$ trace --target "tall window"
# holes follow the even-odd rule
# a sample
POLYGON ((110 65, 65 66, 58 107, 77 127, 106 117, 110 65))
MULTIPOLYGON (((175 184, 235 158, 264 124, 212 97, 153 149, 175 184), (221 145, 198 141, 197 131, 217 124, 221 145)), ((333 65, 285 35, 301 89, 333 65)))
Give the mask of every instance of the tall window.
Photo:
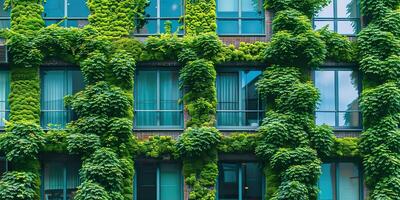
POLYGON ((327 163, 322 165, 322 174, 319 181, 320 192, 318 200, 363 200, 363 195, 362 191, 363 187, 362 182, 360 178, 361 173, 360 172, 357 164, 349 162, 342 162, 338 163, 327 163))
POLYGON ((264 113, 261 101, 258 93, 256 90, 255 84, 260 76, 262 71, 241 71, 219 72, 217 76, 217 127, 220 128, 236 128, 241 127, 246 128, 257 128, 263 118, 264 113))
POLYGON ((9 109, 8 98, 10 90, 10 75, 9 71, 4 70, 0 70, 0 129, 4 129, 5 125, 5 120, 7 120, 9 115, 9 109))
POLYGON ((360 8, 358 0, 332 0, 329 5, 323 8, 314 18, 314 28, 319 29, 323 27, 328 25, 328 29, 341 34, 348 35, 356 35, 360 28, 360 8))
POLYGON ((84 85, 83 77, 81 73, 78 69, 74 70, 70 69, 57 69, 55 70, 42 70, 41 77, 41 96, 42 94, 41 109, 42 113, 41 118, 41 123, 43 128, 65 128, 66 124, 74 118, 73 113, 70 109, 65 107, 64 100, 65 95, 71 95, 83 89, 84 85))
POLYGON ((218 188, 218 200, 233 200, 231 199, 240 200, 262 200, 264 184, 262 172, 260 164, 254 163, 221 163, 219 167, 218 188))
POLYGON ((146 15, 145 20, 145 24, 143 28, 139 30, 137 30, 137 34, 154 34, 165 33, 165 23, 169 20, 172 24, 172 32, 179 30, 178 33, 183 33, 179 29, 182 24, 178 21, 182 15, 183 11, 183 0, 150 0, 150 4, 145 10, 146 15))
POLYGON ((10 28, 10 19, 11 21, 10 14, 11 13, 10 9, 4 10, 3 7, 5 0, 0 0, 1 9, 0 10, 0 29, 6 28, 10 28))
POLYGON ((179 78, 178 71, 174 70, 156 70, 152 71, 146 70, 139 70, 136 75, 135 88, 135 128, 142 129, 166 128, 165 129, 183 128, 183 107, 179 102, 179 98, 181 97, 181 93, 179 89, 179 78))
POLYGON ((80 28, 88 24, 88 20, 89 10, 86 4, 86 0, 49 0, 44 2, 44 11, 43 16, 44 14, 45 24, 48 25, 58 23, 63 20, 65 20, 59 25, 67 27, 78 27, 80 28))
POLYGON ((262 0, 217 0, 217 31, 219 35, 260 35, 265 33, 265 17, 262 0))
POLYGON ((158 164, 154 163, 139 163, 136 168, 135 185, 136 186, 135 193, 135 200, 183 200, 183 179, 181 171, 181 167, 175 163, 162 163, 158 164))
POLYGON ((361 114, 358 101, 359 97, 360 79, 359 81, 358 75, 355 71, 342 69, 323 69, 314 72, 315 85, 319 90, 321 94, 321 100, 316 113, 316 124, 326 124, 339 129, 342 128, 361 128, 361 114))
POLYGON ((80 167, 80 163, 70 162, 67 163, 63 162, 46 162, 43 167, 42 182, 42 191, 41 200, 71 200, 74 198, 77 188, 80 184, 79 171, 80 167))

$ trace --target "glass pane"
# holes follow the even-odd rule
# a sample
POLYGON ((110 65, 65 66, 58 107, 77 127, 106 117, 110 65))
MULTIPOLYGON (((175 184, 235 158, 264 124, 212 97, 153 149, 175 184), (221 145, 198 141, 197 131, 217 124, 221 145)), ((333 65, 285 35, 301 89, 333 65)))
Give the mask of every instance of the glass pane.
POLYGON ((46 163, 44 166, 44 199, 49 200, 62 200, 64 196, 64 192, 63 191, 65 186, 64 183, 65 183, 64 178, 64 168, 63 164, 59 163, 46 163))
POLYGON ((253 17, 264 18, 264 15, 261 1, 247 0, 241 0, 242 17, 253 17))
POLYGON ((340 18, 354 18, 358 17, 357 2, 357 0, 337 0, 337 16, 340 18))
POLYGON ((136 170, 137 179, 136 177, 137 184, 136 182, 137 190, 136 192, 137 196, 137 200, 156 200, 157 194, 157 169, 155 165, 153 164, 139 164, 136 170))
POLYGON ((80 165, 77 163, 67 164, 66 178, 67 188, 67 200, 72 200, 76 194, 77 188, 80 184, 80 180, 79 173, 80 165))
POLYGON ((239 166, 238 164, 234 164, 222 163, 220 171, 219 169, 218 184, 218 190, 219 200, 238 200, 239 198, 239 166))
POLYGON ((237 0, 217 0, 217 16, 220 17, 238 17, 239 15, 239 1, 237 0))
POLYGON ((137 32, 140 34, 157 34, 157 20, 150 20, 148 19, 143 27, 144 28, 142 28, 137 32))
POLYGON ((181 182, 182 178, 181 171, 179 165, 175 164, 160 164, 160 200, 177 200, 181 199, 183 193, 182 190, 182 184, 181 182))
MULTIPOLYGON (((160 71, 160 110, 171 110, 175 111, 177 110, 181 110, 181 106, 179 103, 180 93, 179 86, 179 76, 177 71, 160 71)), ((182 121, 181 112, 160 112, 160 125, 165 126, 180 126, 182 121)))
POLYGON ((73 27, 82 28, 87 25, 88 25, 89 21, 88 23, 88 20, 84 19, 75 20, 69 19, 67 21, 67 27, 73 27))
POLYGON ((264 29, 265 31, 264 24, 264 20, 242 20, 242 26, 241 24, 242 30, 242 34, 264 34, 264 29))
MULTIPOLYGON (((217 110, 224 111, 239 111, 239 80, 238 73, 219 73, 217 77, 217 110)), ((220 126, 239 126, 239 112, 219 112, 217 118, 217 124, 220 126)))
POLYGON ((262 198, 262 180, 263 176, 261 170, 261 166, 258 165, 260 164, 254 163, 247 163, 242 165, 243 167, 243 181, 244 179, 243 186, 243 200, 261 200, 262 198))
POLYGON ((157 115, 155 111, 157 108, 157 71, 138 71, 136 76, 135 93, 135 101, 136 103, 135 110, 152 110, 151 112, 145 111, 137 111, 135 118, 137 126, 153 126, 157 125, 157 115))
POLYGON ((10 9, 5 10, 3 9, 5 1, 6 0, 0 0, 1 9, 0 10, 0 17, 9 17, 10 15, 10 9))
POLYGON ((171 32, 174 33, 177 31, 178 31, 178 34, 183 34, 183 30, 178 29, 183 25, 180 22, 179 24, 179 20, 160 20, 161 24, 160 31, 161 33, 165 33, 165 23, 168 21, 172 22, 171 23, 171 32))
POLYGON ((339 163, 338 170, 338 192, 339 192, 338 196, 338 200, 357 200, 359 199, 360 187, 359 189, 360 184, 360 180, 358 166, 353 163, 339 163))
POLYGON ((145 10, 145 14, 149 17, 157 17, 157 0, 149 0, 150 3, 149 6, 147 6, 145 10))
POLYGON ((334 31, 334 22, 332 21, 314 21, 314 29, 318 30, 324 28, 326 26, 328 26, 328 30, 333 31, 334 31))
POLYGON ((9 71, 0 70, 0 126, 1 130, 5 125, 5 121, 3 121, 8 119, 8 111, 6 110, 9 110, 8 99, 10 88, 10 75, 9 71))
POLYGON ((333 164, 322 164, 321 169, 322 169, 322 173, 321 175, 318 183, 319 187, 320 190, 318 199, 321 200, 334 200, 335 186, 335 165, 333 164))
POLYGON ((316 112, 316 123, 317 125, 321 125, 325 124, 331 126, 336 126, 335 123, 335 112, 316 112))
POLYGON ((319 112, 320 111, 335 111, 335 72, 333 71, 315 71, 315 85, 319 90, 321 95, 320 99, 320 103, 318 107, 319 112))
POLYGON ((338 71, 338 89, 339 97, 338 95, 339 103, 339 111, 359 110, 358 105, 358 78, 356 73, 352 71, 338 71))
POLYGON ((42 109, 42 126, 47 128, 50 125, 54 125, 60 127, 65 127, 67 120, 67 114, 66 109, 64 105, 64 96, 71 93, 68 89, 68 83, 65 71, 61 70, 56 70, 52 71, 44 71, 42 75, 42 101, 41 105, 42 109))
MULTIPOLYGON (((241 100, 241 106, 240 110, 247 110, 245 111, 254 110, 262 110, 262 106, 255 84, 262 73, 261 71, 240 71, 242 79, 241 82, 241 95, 242 93, 241 100)), ((248 126, 252 126, 257 127, 260 120, 258 117, 258 113, 256 112, 246 112, 246 114, 244 118, 243 117, 244 122, 243 125, 248 126)))
POLYGON ((354 21, 339 21, 337 22, 338 24, 337 31, 339 34, 352 35, 356 34, 357 30, 357 23, 354 21))
POLYGON ((86 4, 86 0, 68 0, 68 17, 85 17, 85 18, 89 16, 89 10, 86 4))
POLYGON ((65 21, 61 22, 63 20, 50 20, 46 19, 45 22, 45 26, 49 26, 53 24, 59 24, 59 26, 63 26, 61 27, 65 26, 66 22, 65 21))
POLYGON ((6 171, 7 169, 6 162, 4 157, 1 157, 0 160, 0 179, 1 179, 3 175, 6 171))
POLYGON ((45 1, 44 6, 44 17, 64 17, 64 0, 47 0, 49 1, 45 1))
POLYGON ((223 20, 219 19, 218 21, 217 19, 217 30, 218 34, 238 34, 239 32, 239 24, 238 20, 223 20))
POLYGON ((339 115, 339 126, 344 127, 351 127, 356 128, 360 127, 360 112, 340 112, 339 115))
POLYGON ((0 19, 0 29, 9 28, 10 28, 10 20, 6 20, 2 19, 1 21, 0 19))
POLYGON ((161 0, 160 3, 160 17, 180 17, 182 14, 182 5, 181 0, 161 0))
POLYGON ((333 1, 335 0, 330 0, 332 1, 317 14, 316 18, 334 18, 334 10, 333 1))

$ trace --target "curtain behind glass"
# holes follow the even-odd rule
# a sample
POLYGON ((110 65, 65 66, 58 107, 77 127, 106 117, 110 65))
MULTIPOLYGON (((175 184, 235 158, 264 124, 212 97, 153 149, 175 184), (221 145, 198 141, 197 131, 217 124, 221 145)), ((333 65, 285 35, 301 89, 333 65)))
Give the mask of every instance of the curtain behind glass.
POLYGON ((221 169, 219 170, 218 183, 218 192, 219 200, 230 200, 235 199, 235 200, 239 198, 239 165, 237 164, 224 163, 222 164, 221 165, 221 169))
POLYGON ((138 71, 136 76, 135 93, 136 110, 153 110, 151 111, 137 111, 135 118, 137 127, 150 126, 157 126, 157 113, 155 112, 157 109, 157 71, 138 71))
POLYGON ((80 184, 80 180, 79 173, 80 165, 77 163, 72 163, 74 164, 69 164, 67 165, 66 174, 66 181, 67 185, 66 189, 67 189, 66 199, 68 200, 72 200, 76 194, 77 188, 80 184))
POLYGON ((135 200, 156 200, 157 198, 157 169, 156 165, 152 164, 139 164, 136 169, 136 183, 137 191, 136 190, 137 199, 135 200))
MULTIPOLYGON (((160 71, 160 110, 177 110, 181 110, 179 103, 180 92, 179 90, 178 71, 160 71)), ((181 126, 182 119, 180 111, 178 112, 160 112, 160 126, 181 126)))
POLYGON ((62 200, 64 195, 63 188, 64 190, 64 168, 63 164, 59 163, 46 163, 44 167, 44 199, 47 200, 62 200))
POLYGON ((65 112, 64 99, 63 101, 64 96, 68 94, 67 87, 68 83, 66 79, 66 75, 64 70, 56 70, 52 71, 44 71, 42 78, 42 94, 43 98, 41 106, 42 108, 42 126, 47 128, 49 124, 58 126, 65 127, 67 119, 67 113, 65 112))
POLYGON ((9 71, 4 71, 0 70, 0 128, 5 126, 4 120, 7 120, 8 118, 8 114, 7 110, 9 110, 8 99, 9 92, 10 88, 10 76, 9 71))
MULTIPOLYGON (((224 110, 235 110, 235 111, 239 110, 239 80, 238 73, 219 73, 217 77, 217 100, 218 98, 217 110, 223 111, 224 110)), ((218 112, 217 119, 217 124, 220 126, 239 126, 239 112, 218 112)))
POLYGON ((160 164, 160 200, 180 200, 182 195, 182 186, 181 182, 182 178, 181 171, 179 165, 175 164, 160 164))
POLYGON ((244 186, 243 195, 243 200, 261 200, 262 198, 262 182, 263 176, 261 172, 261 167, 259 164, 255 163, 246 163, 242 165, 243 167, 243 181, 244 179, 243 188, 244 186))

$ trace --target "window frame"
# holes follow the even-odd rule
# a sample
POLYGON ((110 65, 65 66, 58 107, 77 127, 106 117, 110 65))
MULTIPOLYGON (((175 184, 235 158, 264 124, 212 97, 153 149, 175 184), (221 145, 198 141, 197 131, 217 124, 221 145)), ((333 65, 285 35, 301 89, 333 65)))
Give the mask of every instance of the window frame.
MULTIPOLYGON (((156 10, 157 16, 145 16, 144 18, 145 24, 150 21, 156 21, 156 26, 157 30, 156 33, 140 33, 141 31, 140 32, 141 29, 136 28, 133 35, 138 36, 146 36, 157 35, 165 33, 166 32, 161 32, 162 26, 164 26, 164 24, 160 24, 162 20, 169 21, 174 20, 172 21, 178 20, 180 27, 181 27, 185 26, 183 22, 181 22, 181 18, 185 15, 185 4, 184 0, 179 0, 181 5, 181 10, 180 8, 181 16, 179 17, 161 17, 161 1, 163 0, 155 0, 157 5, 156 6, 156 10)), ((177 35, 181 36, 185 35, 185 30, 183 29, 178 29, 177 34, 177 35)), ((171 30, 173 34, 175 30, 171 30)), ((151 0, 149 0, 150 3, 151 0)))
MULTIPOLYGON (((7 12, 7 16, 0 16, 0 21, 2 22, 6 22, 4 21, 8 22, 8 26, 3 28, 10 28, 11 26, 11 8, 9 8, 6 10, 3 9, 3 8, 0 8, 4 10, 0 11, 3 12, 7 12)), ((1 1, 1 6, 2 4, 4 8, 4 5, 5 0, 1 0, 0 3, 1 1)))
MULTIPOLYGON (((60 26, 65 27, 70 27, 83 28, 83 25, 82 27, 76 26, 68 26, 68 20, 75 21, 80 20, 84 21, 83 20, 87 22, 84 26, 88 25, 89 21, 88 20, 89 15, 90 15, 90 10, 88 16, 84 17, 69 17, 68 15, 69 5, 69 1, 67 0, 63 0, 64 2, 63 16, 61 17, 46 17, 45 15, 45 11, 43 11, 42 16, 43 20, 45 21, 45 26, 48 26, 52 24, 56 24, 60 23, 60 26), (52 23, 48 25, 46 23, 48 21, 57 21, 56 23, 52 23)), ((46 2, 42 2, 43 7, 45 7, 46 2)), ((87 4, 86 2, 86 6, 87 8, 87 4)))
MULTIPOLYGON (((71 160, 66 158, 61 160, 55 158, 53 159, 47 159, 41 162, 41 168, 40 173, 41 171, 40 178, 41 183, 40 188, 40 200, 46 200, 45 195, 44 197, 45 191, 44 185, 45 181, 45 169, 44 165, 47 164, 61 164, 63 167, 63 200, 67 200, 67 189, 68 191, 67 185, 68 181, 67 180, 67 173, 68 169, 67 168, 74 164, 79 165, 81 169, 83 164, 76 159, 75 158, 71 160)), ((78 170, 79 181, 81 184, 80 175, 78 170)))
POLYGON ((338 17, 338 0, 332 0, 333 4, 333 17, 317 17, 318 13, 312 18, 312 23, 313 29, 317 30, 316 29, 315 21, 326 22, 333 22, 333 32, 339 33, 338 32, 338 26, 339 28, 338 22, 343 22, 352 21, 356 23, 355 32, 352 34, 340 34, 342 35, 352 37, 357 36, 361 29, 361 9, 360 0, 356 0, 356 11, 357 9, 356 17, 347 17, 349 18, 343 17, 338 17))
POLYGON ((133 200, 137 200, 138 188, 137 172, 137 168, 140 166, 144 166, 144 164, 148 165, 152 165, 155 166, 156 170, 156 200, 160 200, 161 198, 161 165, 164 164, 176 164, 179 169, 180 173, 180 184, 179 184, 181 192, 179 200, 184 200, 185 188, 184 177, 183 172, 183 168, 182 164, 179 163, 174 161, 165 161, 145 162, 141 162, 134 162, 136 163, 141 163, 139 164, 135 164, 135 173, 133 179, 133 200))
MULTIPOLYGON (((216 116, 215 114, 216 120, 216 128, 223 131, 239 130, 242 131, 246 130, 249 131, 256 131, 261 125, 260 123, 265 115, 265 103, 258 93, 258 107, 262 109, 260 110, 218 110, 218 104, 219 100, 218 100, 217 79, 216 82, 217 104, 216 116), (260 124, 256 127, 238 125, 240 126, 218 126, 218 113, 222 113, 220 112, 232 112, 245 113, 243 114, 250 113, 258 113, 259 123, 260 124), (264 103, 260 105, 260 102, 264 103)), ((239 107, 241 107, 242 103, 242 93, 240 90, 241 83, 242 79, 241 72, 246 71, 261 71, 260 78, 263 72, 263 69, 259 67, 239 67, 237 68, 217 68, 217 78, 219 75, 219 73, 238 73, 239 93, 239 107)), ((241 120, 239 123, 241 124, 241 120)))
MULTIPOLYGON (((45 71, 64 71, 65 74, 68 74, 69 71, 81 71, 79 67, 71 66, 65 66, 61 67, 40 67, 40 91, 41 89, 40 96, 40 126, 41 126, 43 130, 48 130, 52 129, 52 127, 48 127, 48 124, 43 124, 44 122, 43 117, 45 112, 50 112, 67 113, 66 124, 67 124, 73 120, 72 118, 73 116, 73 112, 71 108, 66 106, 64 101, 63 103, 64 105, 64 110, 44 110, 42 109, 44 97, 44 92, 42 92, 44 85, 43 76, 45 71), (68 119, 72 119, 69 122, 68 119)), ((57 125, 57 129, 64 130, 66 129, 66 127, 62 128, 61 125, 59 128, 57 125)), ((64 78, 68 79, 68 75, 64 78)), ((72 94, 66 94, 69 95, 74 95, 72 94)))
MULTIPOLYGON (((133 125, 133 129, 142 131, 161 130, 175 131, 175 130, 179 131, 184 130, 185 123, 184 114, 184 106, 182 102, 179 103, 180 109, 178 110, 161 110, 160 107, 160 71, 176 71, 178 74, 178 82, 179 80, 179 69, 175 67, 172 68, 170 67, 157 68, 153 67, 148 67, 144 68, 137 68, 135 71, 135 78, 134 82, 135 82, 133 90, 134 100, 133 110, 134 114, 133 125), (138 72, 140 71, 156 71, 157 73, 157 110, 137 110, 137 95, 138 97, 137 90, 137 82, 138 72), (175 112, 180 113, 182 119, 181 124, 180 126, 161 126, 159 114, 160 113, 162 112, 175 112), (157 125, 151 126, 137 126, 136 124, 137 116, 137 112, 153 112, 158 113, 157 116, 157 125)), ((179 85, 178 84, 178 89, 180 94, 180 98, 178 99, 178 103, 182 97, 183 97, 184 93, 182 89, 179 89, 179 85)))
POLYGON ((335 110, 333 111, 323 111, 325 110, 318 111, 318 106, 314 112, 315 120, 316 123, 316 115, 318 112, 325 113, 335 113, 335 126, 330 126, 336 131, 362 131, 363 129, 363 121, 361 109, 358 104, 359 110, 352 110, 348 112, 356 112, 358 113, 359 121, 358 127, 339 126, 339 120, 340 122, 339 115, 341 113, 346 113, 346 111, 340 111, 339 108, 339 89, 338 72, 341 71, 351 71, 357 73, 358 81, 357 87, 358 91, 358 101, 360 100, 362 92, 363 87, 362 86, 362 75, 359 70, 355 67, 339 67, 327 66, 325 67, 321 67, 317 69, 313 69, 312 72, 312 76, 313 84, 317 89, 315 80, 316 78, 315 72, 318 71, 334 71, 334 84, 335 92, 334 90, 335 96, 335 110))
MULTIPOLYGON (((219 172, 217 177, 216 186, 216 200, 219 200, 219 185, 220 180, 219 180, 222 167, 223 164, 234 164, 238 166, 238 200, 243 200, 243 183, 244 185, 243 177, 243 173, 244 169, 243 166, 250 163, 261 165, 262 164, 256 161, 243 161, 245 160, 239 161, 227 161, 221 160, 219 161, 218 162, 218 170, 219 172)), ((262 175, 261 180, 262 183, 261 188, 261 197, 265 197, 266 193, 266 186, 267 184, 265 175, 263 169, 260 168, 260 174, 262 175)))
POLYGON ((218 25, 218 21, 237 21, 238 23, 238 33, 230 33, 226 34, 222 33, 219 33, 218 26, 216 31, 217 35, 222 36, 238 36, 245 37, 262 36, 266 36, 266 17, 265 15, 266 11, 262 5, 263 5, 264 0, 258 0, 260 1, 261 9, 261 16, 263 17, 242 17, 242 1, 244 0, 236 0, 234 1, 238 1, 238 17, 219 17, 218 14, 218 0, 216 0, 216 22, 218 25), (243 32, 242 27, 242 20, 257 21, 261 20, 263 24, 262 31, 263 29, 262 33, 254 33, 250 34, 242 33, 243 32))
MULTIPOLYGON (((9 84, 8 82, 9 88, 7 88, 9 89, 5 88, 6 92, 8 91, 8 94, 4 102, 5 103, 6 105, 5 110, 0 110, 0 113, 5 113, 6 119, 7 120, 9 120, 10 111, 9 96, 11 92, 11 70, 10 72, 9 68, 1 68, 0 71, 3 72, 5 71, 6 72, 9 74, 9 84)), ((4 131, 5 130, 5 126, 0 126, 0 131, 4 131)), ((1 102, 3 102, 4 101, 0 101, 1 102)), ((0 120, 2 120, 1 118, 0 120)))
MULTIPOLYGON (((339 181, 338 181, 340 177, 340 169, 339 164, 342 163, 350 163, 355 165, 358 169, 358 177, 359 181, 358 185, 359 189, 359 199, 357 200, 364 200, 364 191, 365 193, 364 186, 364 180, 362 164, 360 161, 352 159, 346 159, 342 160, 334 159, 335 160, 330 160, 322 163, 321 166, 322 168, 322 164, 329 164, 334 165, 334 175, 335 179, 334 183, 335 188, 333 196, 337 198, 333 200, 337 200, 340 193, 339 188, 339 181)), ((320 190, 319 183, 319 179, 318 182, 318 187, 320 190)), ((318 192, 318 197, 317 199, 319 200, 319 194, 318 192)))

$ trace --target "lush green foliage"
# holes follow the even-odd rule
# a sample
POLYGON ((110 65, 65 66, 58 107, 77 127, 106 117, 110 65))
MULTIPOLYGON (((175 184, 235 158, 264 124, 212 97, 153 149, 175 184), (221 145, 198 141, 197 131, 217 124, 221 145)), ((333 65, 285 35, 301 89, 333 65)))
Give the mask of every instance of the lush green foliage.
POLYGON ((305 15, 310 18, 315 14, 323 7, 329 3, 329 0, 266 0, 264 4, 266 9, 267 9, 271 10, 275 12, 280 11, 292 9, 302 12, 305 15))
POLYGON ((221 141, 221 136, 216 128, 208 127, 202 127, 200 128, 190 128, 186 129, 184 133, 180 136, 177 142, 177 148, 180 153, 183 157, 190 158, 197 158, 203 156, 211 151, 216 149, 217 144, 221 141))
POLYGON ((103 187, 95 183, 89 181, 85 181, 87 182, 83 182, 79 187, 78 190, 74 199, 79 200, 110 200, 112 199, 108 193, 107 193, 103 187))
POLYGON ((149 140, 141 141, 140 146, 140 153, 152 158, 163 158, 163 156, 170 156, 174 159, 180 158, 179 157, 179 153, 176 147, 176 141, 175 139, 174 141, 172 137, 164 136, 153 136, 148 139, 149 140))
POLYGON ((28 200, 39 199, 37 191, 39 188, 39 177, 37 174, 30 172, 21 172, 16 171, 12 172, 4 173, 4 177, 0 181, 0 200, 11 200, 9 199, 18 200, 28 200))
POLYGON ((217 27, 216 22, 216 1, 211 0, 189 0, 185 2, 185 12, 184 21, 186 29, 185 30, 186 34, 191 35, 197 35, 202 33, 215 32, 217 27))

